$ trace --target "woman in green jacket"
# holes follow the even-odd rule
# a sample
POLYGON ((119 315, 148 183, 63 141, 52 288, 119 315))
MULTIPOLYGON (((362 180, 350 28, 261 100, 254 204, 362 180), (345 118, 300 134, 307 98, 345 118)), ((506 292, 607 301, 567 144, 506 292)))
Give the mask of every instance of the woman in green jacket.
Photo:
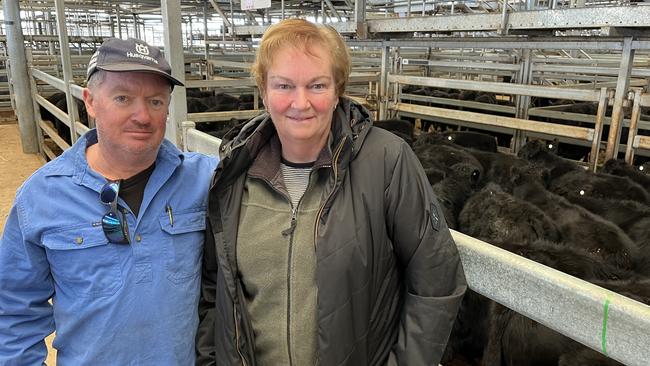
POLYGON ((345 43, 333 28, 291 18, 269 28, 263 38, 252 70, 268 112, 229 132, 221 147, 221 159, 209 196, 209 227, 205 246, 199 332, 197 339, 199 365, 438 365, 467 285, 458 253, 422 167, 408 145, 390 132, 373 127, 368 111, 343 96, 350 71, 350 57, 345 43))

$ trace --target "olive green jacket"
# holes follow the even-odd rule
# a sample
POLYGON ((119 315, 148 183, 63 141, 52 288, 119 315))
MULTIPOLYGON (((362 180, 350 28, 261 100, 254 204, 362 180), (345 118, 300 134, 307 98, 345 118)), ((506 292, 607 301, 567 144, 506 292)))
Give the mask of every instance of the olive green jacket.
MULTIPOLYGON (((334 114, 330 142, 319 158, 327 162, 321 166, 329 174, 315 225, 316 279, 318 294, 318 364, 327 366, 350 365, 437 365, 442 355, 466 287, 465 279, 457 251, 430 185, 417 158, 405 142, 389 132, 373 127, 368 113, 362 106, 342 97, 334 114)), ((244 184, 248 169, 259 152, 276 132, 268 114, 257 117, 228 133, 221 147, 221 160, 215 174, 209 196, 208 225, 203 262, 202 291, 199 312, 200 321, 197 339, 197 365, 255 365, 254 336, 245 303, 236 257, 239 216, 244 184)))

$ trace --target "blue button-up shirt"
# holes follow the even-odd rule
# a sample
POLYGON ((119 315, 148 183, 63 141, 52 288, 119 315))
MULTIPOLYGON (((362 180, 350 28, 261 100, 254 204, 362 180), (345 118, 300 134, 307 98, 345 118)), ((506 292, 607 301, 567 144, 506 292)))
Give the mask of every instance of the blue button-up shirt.
POLYGON ((208 189, 217 159, 200 154, 180 152, 170 141, 164 141, 158 154, 155 168, 146 186, 138 218, 126 211, 132 245, 112 244, 104 235, 99 219, 110 209, 99 200, 99 191, 107 180, 89 168, 85 155, 86 147, 97 141, 96 131, 91 130, 58 158, 45 165, 29 178, 18 191, 14 205, 7 220, 0 246, 0 365, 42 365, 47 353, 43 338, 56 329, 54 346, 58 351, 58 365, 192 365, 194 361, 194 343, 198 320, 197 310, 200 284, 200 270, 208 189))

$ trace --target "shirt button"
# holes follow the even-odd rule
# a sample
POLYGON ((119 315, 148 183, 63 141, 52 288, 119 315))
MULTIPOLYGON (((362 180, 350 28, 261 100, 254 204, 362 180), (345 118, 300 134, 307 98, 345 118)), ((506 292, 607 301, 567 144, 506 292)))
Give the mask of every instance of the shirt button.
POLYGON ((140 234, 137 234, 135 237, 135 238, 137 242, 141 242, 142 238, 140 234))
POLYGON ((77 245, 81 245, 83 242, 83 237, 80 236, 75 238, 75 242, 77 245))

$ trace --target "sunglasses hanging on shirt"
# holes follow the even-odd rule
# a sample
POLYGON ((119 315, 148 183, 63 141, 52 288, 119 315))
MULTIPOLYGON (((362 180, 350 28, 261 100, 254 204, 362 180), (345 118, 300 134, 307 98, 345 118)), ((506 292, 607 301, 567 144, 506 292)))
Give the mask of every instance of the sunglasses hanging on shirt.
POLYGON ((102 218, 102 226, 105 236, 110 242, 118 244, 130 244, 130 239, 127 222, 124 212, 118 208, 118 200, 120 185, 121 181, 108 181, 102 188, 100 192, 100 198, 101 202, 110 206, 109 212, 106 213, 102 218))

